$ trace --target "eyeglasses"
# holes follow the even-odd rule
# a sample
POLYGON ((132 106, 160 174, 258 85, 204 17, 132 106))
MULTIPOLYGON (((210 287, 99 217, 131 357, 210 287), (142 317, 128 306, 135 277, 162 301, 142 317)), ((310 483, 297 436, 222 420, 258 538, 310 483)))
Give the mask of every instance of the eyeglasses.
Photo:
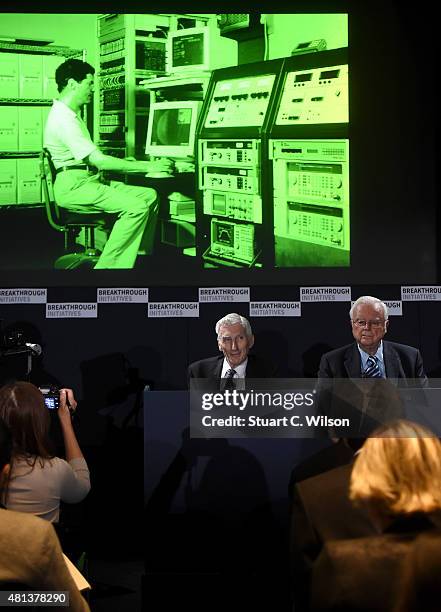
POLYGON ((385 321, 383 320, 369 320, 369 321, 361 319, 356 319, 358 320, 353 320, 352 322, 356 327, 360 328, 364 328, 367 326, 372 327, 370 328, 376 329, 380 328, 384 325, 385 321))

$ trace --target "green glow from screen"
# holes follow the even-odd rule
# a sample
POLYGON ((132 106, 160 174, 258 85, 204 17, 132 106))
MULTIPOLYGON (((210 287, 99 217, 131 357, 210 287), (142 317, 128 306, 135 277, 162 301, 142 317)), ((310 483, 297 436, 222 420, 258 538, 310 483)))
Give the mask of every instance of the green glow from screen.
MULTIPOLYGON (((188 214, 170 216, 168 197, 172 191, 181 191, 179 186, 163 192, 152 257, 139 256, 135 267, 148 270, 152 259, 160 264, 163 251, 172 252, 183 261, 197 261, 202 268, 267 267, 346 267, 350 265, 349 141, 346 136, 349 119, 348 91, 348 65, 325 65, 313 70, 297 68, 287 74, 274 114, 275 126, 286 131, 270 143, 270 182, 262 185, 260 162, 255 160, 246 167, 255 182, 248 191, 214 189, 218 198, 207 213, 205 200, 196 210, 196 217, 188 214), (320 125, 346 126, 341 134, 328 139, 329 132, 320 133, 320 125), (225 195, 231 200, 222 214, 218 197, 225 195), (310 135, 305 128, 299 138, 294 126, 314 128, 310 135), (254 200, 245 204, 239 198, 244 195, 253 195, 254 200), (290 147, 294 152, 286 156, 283 150, 290 147)), ((122 112, 123 122, 115 122, 112 115, 119 109, 101 110, 98 77, 103 60, 97 38, 97 14, 25 14, 1 13, 2 43, 15 40, 21 44, 35 44, 39 39, 42 50, 50 44, 86 51, 86 58, 97 70, 93 113, 89 109, 88 124, 93 139, 103 151, 119 157, 134 155, 139 159, 144 159, 148 115, 149 91, 139 92, 122 112), (127 140, 117 152, 117 136, 127 140), (106 143, 102 134, 109 135, 106 143), (128 126, 126 133, 121 126, 128 126)), ((262 16, 266 34, 255 44, 246 41, 241 44, 238 55, 241 64, 290 57, 293 51, 306 58, 319 51, 346 48, 348 44, 348 14, 267 14, 262 16)), ((22 268, 51 268, 63 252, 60 237, 48 225, 42 205, 38 216, 37 206, 40 202, 38 184, 32 193, 30 174, 38 175, 36 159, 39 145, 22 149, 17 135, 17 145, 8 145, 8 158, 0 160, 0 175, 15 174, 10 195, 5 186, 0 196, 3 230, 13 235, 17 230, 10 226, 19 218, 20 233, 29 224, 29 233, 38 224, 42 236, 47 234, 47 259, 29 252, 22 268), (26 150, 28 167, 20 156, 26 150), (35 164, 31 169, 33 152, 35 164), (10 154, 17 150, 17 158, 10 154)), ((52 97, 56 95, 54 79, 42 63, 42 76, 49 83, 40 95, 39 120, 43 125, 52 97)), ((135 79, 135 58, 128 58, 129 48, 126 44, 122 69, 127 81, 135 79)), ((121 15, 124 27, 140 30, 135 19, 159 18, 152 15, 121 15)), ((102 249, 110 232, 97 232, 97 246, 102 249)), ((25 107, 17 102, 17 123, 24 122, 25 107)), ((3 257, 2 269, 13 267, 10 258, 3 257)), ((259 97, 254 102, 253 122, 258 114, 259 97)), ((107 35, 106 41, 122 35, 120 30, 107 35)), ((247 127, 247 113, 242 114, 243 127, 247 127)), ((0 53, 0 62, 13 53, 0 53)), ((14 107, 1 105, 4 114, 14 107)), ((236 172, 245 167, 232 164, 236 172)), ((76 243, 85 243, 80 234, 76 243)))

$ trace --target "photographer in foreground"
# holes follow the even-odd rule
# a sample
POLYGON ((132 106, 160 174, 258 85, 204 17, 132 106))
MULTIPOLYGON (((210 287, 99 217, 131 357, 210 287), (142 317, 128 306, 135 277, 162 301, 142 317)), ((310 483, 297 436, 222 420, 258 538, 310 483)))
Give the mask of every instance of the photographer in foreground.
MULTIPOLYGON (((2 554, 0 556, 0 589, 8 591, 21 591, 25 588, 46 591, 67 591, 69 598, 69 605, 54 606, 50 609, 77 612, 89 612, 89 607, 76 586, 65 563, 57 536, 51 524, 36 517, 7 510, 0 505, 0 537, 2 554)), ((3 481, 7 479, 10 468, 12 445, 11 433, 0 418, 0 492, 2 489, 3 481)))
POLYGON ((0 415, 11 430, 13 441, 11 468, 1 502, 9 509, 33 514, 56 524, 59 520, 60 501, 71 503, 83 501, 90 489, 90 480, 88 467, 77 441, 72 424, 70 411, 74 412, 77 404, 71 389, 61 389, 59 395, 59 405, 57 412, 64 440, 66 460, 54 456, 49 438, 50 416, 41 391, 31 383, 19 381, 7 384, 0 389, 0 415))

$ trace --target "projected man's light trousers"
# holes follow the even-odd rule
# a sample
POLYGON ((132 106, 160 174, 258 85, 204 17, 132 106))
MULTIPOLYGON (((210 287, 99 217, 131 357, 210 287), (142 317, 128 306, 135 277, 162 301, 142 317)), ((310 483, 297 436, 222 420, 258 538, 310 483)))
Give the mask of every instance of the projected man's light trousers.
POLYGON ((54 188, 54 194, 58 205, 71 211, 84 214, 100 212, 118 214, 118 218, 113 228, 95 268, 134 268, 139 247, 145 231, 143 243, 147 254, 152 250, 157 217, 157 198, 156 193, 153 189, 136 186, 129 186, 117 181, 113 181, 108 185, 101 183, 98 174, 90 176, 87 171, 79 170, 71 170, 57 175, 54 188))

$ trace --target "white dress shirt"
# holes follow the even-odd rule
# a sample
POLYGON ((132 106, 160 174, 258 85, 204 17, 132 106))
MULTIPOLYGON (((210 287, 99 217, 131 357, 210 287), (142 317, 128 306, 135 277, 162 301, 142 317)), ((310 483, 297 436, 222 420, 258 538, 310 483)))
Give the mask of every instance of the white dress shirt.
POLYGON ((54 100, 53 105, 49 113, 44 130, 44 147, 50 151, 53 162, 56 169, 63 166, 82 164, 85 158, 98 148, 91 139, 88 129, 81 117, 62 101, 54 100))

